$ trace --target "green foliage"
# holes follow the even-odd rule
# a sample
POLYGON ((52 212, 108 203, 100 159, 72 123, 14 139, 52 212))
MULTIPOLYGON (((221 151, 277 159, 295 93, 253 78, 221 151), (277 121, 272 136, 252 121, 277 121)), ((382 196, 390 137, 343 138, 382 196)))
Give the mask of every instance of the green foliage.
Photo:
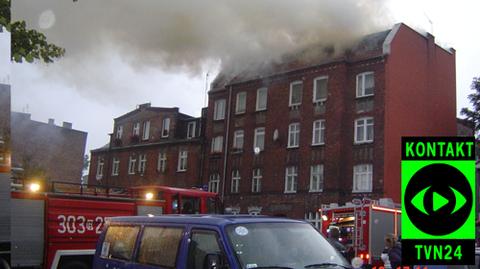
POLYGON ((10 5, 10 0, 0 0, 0 25, 6 28, 11 34, 11 60, 17 62, 21 62, 24 60, 30 63, 36 60, 40 60, 46 63, 54 62, 54 59, 62 57, 65 53, 64 49, 53 44, 47 42, 47 39, 45 35, 35 30, 27 29, 25 21, 19 21, 11 22, 10 5))
POLYGON ((466 117, 466 119, 474 124, 474 130, 477 135, 480 131, 480 77, 476 77, 475 79, 474 77, 471 87, 471 89, 475 91, 475 92, 468 95, 468 99, 469 99, 473 109, 472 110, 468 108, 462 108, 461 113, 462 115, 466 117))

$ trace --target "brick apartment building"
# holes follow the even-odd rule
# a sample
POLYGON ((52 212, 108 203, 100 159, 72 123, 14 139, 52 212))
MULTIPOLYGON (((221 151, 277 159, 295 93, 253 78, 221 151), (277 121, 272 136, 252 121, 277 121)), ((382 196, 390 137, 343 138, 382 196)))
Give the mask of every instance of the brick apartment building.
POLYGON ((227 74, 220 75, 212 85, 210 92, 206 125, 206 139, 207 143, 203 181, 211 191, 219 192, 224 199, 226 207, 241 213, 256 213, 303 218, 305 213, 316 211, 324 203, 344 203, 356 198, 368 197, 373 199, 388 197, 400 203, 400 161, 402 136, 456 135, 455 50, 447 50, 436 45, 432 34, 422 35, 402 23, 389 30, 366 36, 351 50, 339 56, 327 56, 319 60, 311 58, 308 63, 289 62, 266 71, 259 71, 256 77, 239 76, 226 80, 227 74))
POLYGON ((9 172, 10 166, 10 111, 11 103, 10 90, 10 86, 5 84, 0 84, 0 173, 9 172))
POLYGON ((201 185, 203 132, 204 120, 180 113, 178 108, 153 107, 149 103, 139 105, 137 109, 115 119, 110 141, 106 146, 91 151, 91 158, 88 183, 112 186, 120 186, 124 187, 155 184, 189 188, 201 185))
POLYGON ((11 112, 11 133, 12 167, 18 168, 31 169, 37 171, 41 171, 42 176, 47 180, 80 183, 82 174, 87 134, 86 132, 72 129, 72 123, 67 122, 63 122, 62 126, 55 125, 54 120, 50 118, 48 123, 31 120, 31 115, 27 113, 11 112))

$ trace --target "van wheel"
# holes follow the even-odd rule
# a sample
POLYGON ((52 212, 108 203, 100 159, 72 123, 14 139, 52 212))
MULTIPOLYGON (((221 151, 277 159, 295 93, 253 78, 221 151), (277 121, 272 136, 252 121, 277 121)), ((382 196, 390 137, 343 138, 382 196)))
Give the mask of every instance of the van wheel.
POLYGON ((0 269, 10 269, 10 267, 8 263, 2 258, 0 258, 0 269))
POLYGON ((85 263, 81 261, 71 261, 62 266, 60 269, 89 269, 92 268, 85 263))

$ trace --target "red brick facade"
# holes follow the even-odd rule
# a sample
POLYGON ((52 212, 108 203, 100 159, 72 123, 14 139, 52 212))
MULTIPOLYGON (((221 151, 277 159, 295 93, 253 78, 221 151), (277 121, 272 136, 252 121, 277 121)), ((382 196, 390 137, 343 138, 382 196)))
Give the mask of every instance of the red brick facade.
MULTIPOLYGON (((203 181, 212 190, 216 188, 215 181, 219 180, 218 190, 225 201, 225 206, 244 213, 260 212, 264 214, 303 218, 305 213, 315 211, 324 203, 345 203, 356 197, 369 197, 373 198, 390 197, 396 202, 400 202, 400 137, 407 135, 455 135, 456 128, 455 105, 455 51, 447 51, 435 45, 432 36, 424 37, 401 23, 389 31, 368 36, 353 50, 340 57, 306 65, 292 64, 287 70, 273 71, 266 75, 244 78, 237 78, 222 84, 219 78, 210 91, 206 127, 206 155, 203 181), (355 120, 368 124, 366 118, 373 121, 373 141, 365 143, 355 143, 355 120), (353 191, 354 166, 361 165, 367 172, 372 174, 368 190, 353 191), (357 75, 373 72, 374 90, 373 95, 357 97, 357 75), (314 78, 328 76, 326 102, 313 104, 314 78), (315 165, 323 165, 323 188, 319 191, 312 192, 310 188, 311 168, 315 165), (312 146, 313 125, 314 120, 325 120, 325 144, 312 146), (302 81, 301 105, 289 108, 291 82, 302 81), (287 148, 290 123, 300 123, 299 147, 287 148), (296 166, 298 174, 295 193, 286 187, 286 167, 296 166), (263 127, 265 131, 264 151, 254 154, 255 128, 263 127), (256 111, 257 88, 267 87, 267 110, 256 111), (241 114, 235 113, 238 92, 246 92, 246 112, 241 114), (253 169, 261 169, 261 191, 252 193, 253 169), (215 102, 222 99, 226 100, 225 117, 221 120, 213 120, 217 109, 215 102), (243 150, 232 149, 235 130, 243 130, 243 150), (221 152, 211 153, 213 138, 223 136, 223 147, 221 152), (238 192, 232 190, 233 172, 239 170, 238 192)), ((358 166, 357 175, 363 174, 358 166)))
POLYGON ((148 104, 142 104, 135 110, 115 119, 114 126, 109 145, 92 151, 89 175, 89 183, 102 185, 127 187, 131 186, 156 184, 188 188, 201 185, 202 150, 202 129, 203 123, 201 118, 196 118, 180 113, 178 108, 166 108, 152 107, 148 104), (169 121, 167 133, 163 128, 164 120, 169 121), (138 134, 134 135, 134 124, 138 124, 138 134), (179 162, 185 158, 187 163, 182 166, 179 162), (146 160, 144 165, 140 164, 142 157, 146 160), (146 122, 150 123, 146 132, 146 122), (185 155, 180 156, 181 152, 187 152, 185 155), (187 134, 190 126, 190 138, 187 134), (191 130, 195 124, 195 132, 191 130), (99 164, 100 159, 103 164, 99 164))

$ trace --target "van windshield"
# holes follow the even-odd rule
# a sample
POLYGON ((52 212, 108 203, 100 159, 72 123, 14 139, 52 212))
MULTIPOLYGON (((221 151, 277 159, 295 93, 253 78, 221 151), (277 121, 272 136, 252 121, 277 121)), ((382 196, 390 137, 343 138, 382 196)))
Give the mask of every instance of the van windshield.
POLYGON ((246 269, 267 267, 272 268, 278 267, 285 268, 317 268, 340 267, 351 267, 340 254, 334 249, 311 225, 304 223, 251 223, 247 224, 237 224, 227 226, 226 230, 233 250, 242 268, 246 269))

